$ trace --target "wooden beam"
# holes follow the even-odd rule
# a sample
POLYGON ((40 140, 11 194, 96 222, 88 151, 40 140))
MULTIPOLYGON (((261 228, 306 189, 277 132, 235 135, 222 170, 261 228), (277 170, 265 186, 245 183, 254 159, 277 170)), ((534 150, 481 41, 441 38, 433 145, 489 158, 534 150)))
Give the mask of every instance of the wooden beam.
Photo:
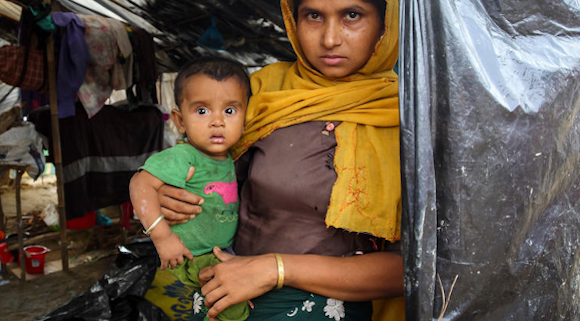
MULTIPOLYGON (((35 236, 22 241, 24 246, 29 245, 41 243, 45 241, 50 240, 56 239, 60 237, 60 232, 49 232, 51 233, 46 233, 35 236)), ((19 244, 12 244, 7 246, 7 250, 10 251, 14 251, 12 250, 18 249, 19 244)), ((67 231, 67 235, 72 235, 83 231, 85 230, 80 229, 78 230, 73 230, 67 231)))
MULTIPOLYGON (((0 231, 2 231, 6 236, 7 232, 5 229, 5 224, 6 226, 5 220, 5 216, 3 211, 1 197, 0 200, 0 231)), ((0 262, 0 267, 2 271, 7 271, 7 269, 6 264, 0 262)), ((4 239, 0 239, 0 243, 4 243, 4 239)), ((8 251, 8 249, 5 250, 8 251)), ((2 254, 1 252, 0 255, 2 254)))
MULTIPOLYGON (((5 216, 2 206, 2 202, 0 197, 0 231, 4 232, 5 234, 5 238, 7 235, 7 231, 5 230, 7 217, 6 219, 5 216)), ((0 243, 1 242, 4 240, 0 239, 0 243)), ((9 175, 9 170, 7 174, 9 175)))
POLYGON ((0 16, 4 17, 13 21, 19 22, 17 21, 20 21, 16 19, 10 15, 6 14, 5 14, 2 12, 0 12, 0 16))
POLYGON ((132 11, 123 4, 116 0, 110 0, 110 1, 127 11, 133 13, 132 11))
POLYGON ((199 20, 205 18, 209 17, 210 15, 210 14, 206 12, 195 16, 175 22, 176 25, 181 25, 199 20))
POLYGON ((283 46, 279 43, 273 39, 269 39, 269 42, 274 46, 287 53, 291 58, 292 56, 296 57, 296 55, 294 51, 287 48, 283 46))
MULTIPOLYGON (((142 17, 142 16, 136 13, 125 5, 116 0, 109 0, 111 1, 115 4, 127 11, 138 16, 142 17)), ((131 4, 140 10, 141 10, 141 13, 150 17, 149 13, 141 8, 141 7, 134 4, 135 3, 130 2, 131 4)))
POLYGON ((274 19, 267 13, 258 6, 251 2, 252 1, 245 0, 241 0, 242 4, 243 3, 255 11, 263 17, 266 18, 273 23, 282 29, 286 29, 283 23, 282 24, 278 23, 278 19, 274 19))
MULTIPOLYGON (((48 240, 52 240, 56 239, 60 237, 60 232, 49 232, 32 237, 23 241, 23 246, 41 243, 48 240)), ((96 234, 101 226, 96 225, 91 227, 83 229, 78 229, 68 230, 67 233, 68 236, 78 234, 86 231, 92 229, 96 230, 96 234)), ((7 251, 12 251, 18 249, 19 244, 15 243, 7 245, 7 251)), ((116 225, 120 224, 120 218, 111 218, 111 222, 109 226, 116 225)), ((132 227, 137 226, 141 226, 140 222, 132 223, 132 227)), ((124 242, 127 243, 127 241, 125 238, 124 242)), ((144 238, 148 236, 143 235, 144 238)), ((123 227, 123 231, 127 231, 124 229, 123 227)))
MULTIPOLYGON (((52 130, 53 154, 56 173, 57 185, 57 191, 58 203, 57 208, 59 215, 59 219, 61 242, 61 257, 63 268, 66 273, 69 269, 68 258, 68 246, 66 224, 64 189, 64 183, 60 137, 59 121, 58 116, 58 109, 56 77, 56 67, 54 49, 54 37, 51 33, 48 40, 46 56, 47 54, 49 92, 50 102, 50 110, 52 130)), ((50 6, 52 0, 43 0, 50 6)))
POLYGON ((142 7, 133 1, 129 0, 126 1, 128 2, 135 7, 141 10, 141 11, 146 13, 147 11, 142 7))
POLYGON ((18 234, 18 238, 19 252, 21 273, 20 282, 25 282, 25 255, 23 243, 23 225, 22 220, 21 195, 21 180, 24 173, 26 167, 16 169, 17 173, 15 183, 16 210, 17 218, 18 234))
POLYGON ((15 0, 7 0, 5 1, 11 2, 25 9, 29 7, 25 4, 19 1, 15 0))
POLYGON ((6 12, 0 12, 0 15, 18 23, 20 21, 21 13, 24 8, 27 8, 27 5, 19 1, 15 0, 1 0, 0 2, 5 6, 6 12))

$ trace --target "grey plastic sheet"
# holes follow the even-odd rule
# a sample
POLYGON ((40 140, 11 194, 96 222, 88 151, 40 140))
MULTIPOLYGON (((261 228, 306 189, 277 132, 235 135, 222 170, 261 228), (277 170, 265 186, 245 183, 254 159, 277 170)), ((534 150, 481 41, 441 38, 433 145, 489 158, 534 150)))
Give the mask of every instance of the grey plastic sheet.
POLYGON ((447 297, 452 289, 442 320, 580 320, 580 136, 580 2, 576 0, 478 1, 405 0, 401 2, 400 75, 402 164, 403 174, 403 234, 407 320, 438 320, 444 305, 443 288, 447 297))

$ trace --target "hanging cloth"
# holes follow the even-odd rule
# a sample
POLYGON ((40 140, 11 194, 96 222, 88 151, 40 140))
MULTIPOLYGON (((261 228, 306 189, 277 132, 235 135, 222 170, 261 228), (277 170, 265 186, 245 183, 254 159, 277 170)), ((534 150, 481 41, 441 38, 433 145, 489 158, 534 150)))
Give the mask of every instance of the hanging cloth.
POLYGON ((136 71, 135 72, 136 78, 134 81, 135 87, 135 94, 132 89, 127 90, 127 96, 129 101, 131 101, 130 97, 133 97, 136 102, 147 104, 158 104, 157 98, 156 83, 158 76, 155 55, 155 44, 153 38, 153 36, 143 29, 134 27, 131 39, 134 51, 136 71))
MULTIPOLYGON (((98 16, 78 15, 86 28, 85 37, 92 59, 88 66, 85 80, 79 90, 79 99, 87 112, 89 118, 93 117, 103 106, 105 102, 110 96, 113 89, 126 89, 132 81, 132 76, 126 75, 125 70, 119 59, 120 53, 132 64, 132 48, 126 30, 123 25, 117 20, 98 16)), ((132 68, 126 72, 132 73, 132 68)))
POLYGON ((34 18, 35 23, 46 32, 51 33, 56 29, 56 25, 51 18, 50 12, 51 10, 47 3, 33 3, 28 7, 34 18))
POLYGON ((119 90, 123 90, 132 85, 133 79, 133 50, 131 42, 129 38, 127 30, 121 22, 113 19, 109 19, 111 27, 111 31, 116 40, 120 52, 118 56, 117 61, 113 66, 112 75, 112 84, 114 89, 119 90))
POLYGON ((106 18, 97 16, 83 15, 78 15, 85 27, 85 37, 92 59, 88 66, 85 79, 79 90, 78 96, 89 118, 93 117, 103 106, 106 100, 111 95, 113 88, 112 88, 110 72, 117 59, 118 47, 115 38, 110 32, 111 28, 109 23, 106 18))
POLYGON ((58 117, 63 118, 75 115, 75 97, 86 76, 87 65, 91 60, 91 56, 86 42, 84 36, 85 29, 80 19, 73 13, 55 12, 51 14, 55 25, 62 27, 60 39, 60 47, 58 59, 57 83, 58 109, 58 117))

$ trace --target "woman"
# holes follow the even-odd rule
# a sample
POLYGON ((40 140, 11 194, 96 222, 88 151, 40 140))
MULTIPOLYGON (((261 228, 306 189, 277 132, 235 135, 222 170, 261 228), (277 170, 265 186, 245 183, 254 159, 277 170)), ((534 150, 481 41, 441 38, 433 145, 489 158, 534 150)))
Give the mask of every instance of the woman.
MULTIPOLYGON (((378 0, 282 0, 281 5, 288 35, 298 57, 296 63, 279 63, 268 66, 252 75, 252 96, 247 113, 245 134, 232 151, 240 180, 240 220, 234 247, 235 257, 216 249, 215 254, 223 263, 200 271, 200 280, 208 280, 202 289, 211 319, 230 305, 249 300, 255 305, 249 320, 274 320, 291 317, 300 320, 334 319, 339 320, 370 320, 371 300, 403 295, 403 267, 401 253, 387 250, 400 239, 400 196, 398 79, 393 70, 398 54, 398 2, 378 0)), ((186 220, 199 213, 200 197, 166 186, 159 193, 165 216, 176 223, 183 221, 184 216, 176 213, 189 213, 186 220)))

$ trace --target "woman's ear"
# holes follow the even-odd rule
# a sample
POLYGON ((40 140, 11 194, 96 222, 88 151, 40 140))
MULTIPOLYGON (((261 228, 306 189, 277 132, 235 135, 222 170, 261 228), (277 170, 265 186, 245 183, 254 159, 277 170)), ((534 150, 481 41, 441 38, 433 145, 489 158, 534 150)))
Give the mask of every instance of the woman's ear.
POLYGON ((170 116, 172 120, 178 129, 181 134, 185 134, 186 130, 185 126, 183 123, 183 117, 181 111, 178 109, 172 109, 171 112, 170 116))

